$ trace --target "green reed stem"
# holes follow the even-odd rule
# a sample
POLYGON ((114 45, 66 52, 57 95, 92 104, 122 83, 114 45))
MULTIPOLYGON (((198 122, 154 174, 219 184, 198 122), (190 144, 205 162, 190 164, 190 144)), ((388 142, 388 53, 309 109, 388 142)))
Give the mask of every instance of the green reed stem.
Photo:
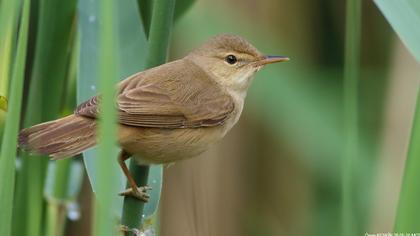
MULTIPOLYGON (((4 1, 0 8, 0 97, 6 98, 8 96, 8 92, 10 73, 12 57, 13 43, 15 39, 14 36, 17 29, 16 24, 17 24, 16 20, 18 15, 18 8, 22 2, 19 1, 4 1)), ((0 109, 4 108, 1 103, 0 105, 0 109)))
POLYGON ((12 65, 13 57, 12 52, 15 48, 15 37, 17 29, 17 22, 18 12, 20 11, 19 6, 21 6, 21 0, 17 0, 15 1, 5 1, 2 3, 0 3, 0 144, 2 140, 5 118, 8 108, 8 97, 9 81, 11 77, 10 72, 12 65))
MULTIPOLYGON (((146 64, 146 68, 149 68, 157 66, 166 62, 167 54, 169 46, 169 40, 172 27, 175 4, 175 0, 156 0, 153 5, 151 24, 149 34, 149 49, 146 64)), ((142 215, 144 204, 143 202, 133 199, 129 197, 125 197, 122 218, 122 224, 131 229, 141 227, 142 215), (136 209, 135 211, 129 209, 136 209)), ((149 168, 148 166, 138 166, 132 159, 130 162, 130 171, 138 184, 141 186, 147 184, 149 168)))
MULTIPOLYGON (((74 20, 75 14, 76 4, 75 0, 64 1, 56 0, 39 0, 39 9, 34 60, 29 89, 28 102, 24 122, 24 127, 28 127, 49 120, 57 118, 60 114, 62 103, 62 96, 65 82, 69 56, 71 26, 74 20)), ((22 168, 25 172, 20 172, 18 177, 19 187, 17 194, 19 194, 18 199, 25 199, 25 208, 16 207, 15 215, 14 228, 24 232, 17 232, 19 236, 24 234, 32 236, 43 235, 44 228, 43 219, 45 214, 44 187, 46 173, 48 161, 48 157, 36 157, 25 153, 22 157, 22 168)))
MULTIPOLYGON (((54 163, 50 162, 49 165, 55 165, 54 174, 47 177, 50 178, 54 178, 46 181, 53 183, 53 188, 51 196, 47 196, 47 214, 46 236, 58 236, 63 235, 66 223, 66 218, 67 208, 66 204, 68 199, 68 188, 70 183, 71 167, 71 162, 74 161, 70 158, 55 161, 54 163)), ((76 68, 78 63, 77 59, 78 51, 77 44, 75 41, 76 22, 74 20, 73 24, 71 38, 71 45, 74 47, 70 56, 70 61, 67 72, 67 89, 66 98, 62 102, 63 105, 61 109, 65 115, 66 110, 71 110, 74 108, 76 101, 75 95, 76 91, 74 86, 70 86, 75 82, 76 74, 76 68)))
MULTIPOLYGON (((15 166, 16 150, 22 100, 24 77, 26 56, 28 35, 30 0, 25 0, 24 2, 18 40, 17 50, 15 62, 13 68, 13 73, 11 82, 10 99, 10 108, 6 118, 7 123, 6 123, 0 158, 0 180, 2 181, 0 191, 0 204, 2 208, 2 211, 0 215, 0 235, 8 236, 11 235, 12 223, 12 209, 14 196, 15 182, 15 166)), ((16 1, 15 4, 19 4, 16 1)))
POLYGON ((346 13, 346 31, 345 54, 344 83, 344 108, 345 130, 344 154, 342 164, 342 236, 350 236, 354 235, 354 229, 355 225, 354 220, 355 215, 353 211, 354 206, 353 201, 354 191, 353 187, 354 181, 353 172, 354 174, 354 163, 356 163, 359 154, 358 141, 358 81, 359 71, 360 43, 361 21, 361 0, 347 0, 346 13))
POLYGON ((114 96, 115 98, 115 85, 117 81, 117 69, 116 65, 118 65, 116 49, 117 35, 118 30, 116 23, 116 5, 114 0, 103 0, 100 5, 99 18, 101 22, 99 25, 99 46, 100 50, 99 65, 99 86, 101 95, 99 127, 98 132, 99 143, 98 146, 98 157, 95 161, 95 165, 98 166, 98 185, 95 203, 94 221, 93 234, 99 236, 116 235, 116 221, 112 218, 115 214, 113 204, 118 197, 112 192, 118 184, 117 181, 117 175, 112 167, 113 163, 105 157, 110 156, 117 156, 116 148, 117 124, 114 96))

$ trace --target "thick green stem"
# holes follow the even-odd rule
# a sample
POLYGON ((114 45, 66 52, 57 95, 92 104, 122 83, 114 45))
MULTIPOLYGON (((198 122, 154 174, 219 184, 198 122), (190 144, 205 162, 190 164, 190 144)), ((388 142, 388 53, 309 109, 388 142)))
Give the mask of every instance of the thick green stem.
POLYGON ((353 196, 354 192, 353 191, 353 174, 354 172, 353 167, 357 160, 358 155, 358 84, 359 68, 360 46, 361 16, 361 0, 347 0, 346 17, 346 34, 345 57, 344 80, 344 108, 345 130, 345 142, 342 166, 343 173, 342 180, 342 236, 350 236, 355 235, 354 230, 353 196))
MULTIPOLYGON (((156 0, 153 5, 153 9, 149 34, 149 49, 146 64, 146 68, 150 68, 165 63, 169 46, 169 40, 172 26, 175 4, 175 0, 156 0)), ((124 200, 124 204, 122 218, 122 225, 127 226, 129 229, 140 228, 142 219, 144 203, 127 197, 124 200)), ((145 166, 138 166, 132 159, 130 162, 130 171, 135 179, 137 184, 140 186, 147 184, 147 182, 149 167, 145 166)))
POLYGON ((157 0, 154 4, 153 10, 150 30, 149 37, 149 48, 148 55, 146 61, 146 68, 151 68, 162 64, 166 62, 169 45, 169 41, 173 22, 174 9, 175 5, 175 0, 157 0))
MULTIPOLYGON (((117 43, 116 33, 118 30, 116 22, 116 3, 112 0, 101 1, 99 15, 101 23, 99 26, 99 48, 100 52, 99 63, 99 85, 101 96, 101 103, 99 108, 101 112, 98 127, 98 136, 99 140, 98 149, 98 157, 105 157, 110 155, 117 156, 116 142, 117 132, 117 120, 114 97, 116 92, 115 86, 117 75, 117 68, 118 62, 116 50, 116 41, 117 43)), ((98 168, 98 187, 96 191, 95 208, 95 218, 93 230, 93 235, 107 236, 115 235, 114 209, 115 199, 119 197, 109 191, 114 190, 117 182, 117 174, 107 158, 95 158, 95 164, 98 168)))
MULTIPOLYGON (((139 225, 142 219, 141 218, 144 207, 144 204, 136 199, 128 197, 124 198, 123 213, 122 220, 123 224, 131 228, 138 228, 139 225), (138 217, 132 217, 136 215, 138 217)), ((148 176, 150 167, 146 166, 141 166, 131 161, 130 166, 130 172, 138 185, 143 186, 147 185, 148 176)), ((127 183, 127 188, 131 187, 127 183)))

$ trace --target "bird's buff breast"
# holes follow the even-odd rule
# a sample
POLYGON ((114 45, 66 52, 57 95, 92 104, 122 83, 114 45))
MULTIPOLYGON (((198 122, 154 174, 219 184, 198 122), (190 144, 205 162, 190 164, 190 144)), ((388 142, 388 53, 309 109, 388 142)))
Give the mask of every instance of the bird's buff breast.
POLYGON ((232 93, 231 95, 235 102, 235 109, 227 120, 221 125, 211 127, 170 129, 133 127, 133 126, 120 125, 119 134, 119 140, 121 147, 133 155, 136 160, 139 164, 160 164, 173 162, 197 156, 208 149, 211 145, 222 139, 226 134, 238 121, 242 112, 246 93, 232 93))
POLYGON ((172 162, 197 156, 208 149, 213 144, 223 138, 227 131, 228 131, 225 125, 214 127, 201 128, 181 129, 142 128, 121 125, 120 128, 119 139, 121 147, 133 155, 136 160, 139 164, 159 164, 172 162))

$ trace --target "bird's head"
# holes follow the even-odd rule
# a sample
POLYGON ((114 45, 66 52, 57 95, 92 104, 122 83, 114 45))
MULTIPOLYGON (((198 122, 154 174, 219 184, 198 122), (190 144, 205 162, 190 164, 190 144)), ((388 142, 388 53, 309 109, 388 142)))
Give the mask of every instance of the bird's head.
POLYGON ((290 58, 283 56, 268 56, 261 53, 252 45, 242 38, 237 36, 224 34, 212 38, 186 56, 190 60, 199 66, 222 85, 230 89, 240 92, 246 92, 250 84, 254 74, 264 66, 272 63, 288 61, 290 58))

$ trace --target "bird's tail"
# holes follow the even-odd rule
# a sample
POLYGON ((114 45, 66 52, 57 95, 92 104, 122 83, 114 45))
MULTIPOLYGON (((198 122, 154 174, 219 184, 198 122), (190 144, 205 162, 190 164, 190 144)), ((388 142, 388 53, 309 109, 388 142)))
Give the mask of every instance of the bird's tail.
POLYGON ((54 159, 61 159, 79 154, 85 150, 96 145, 96 123, 94 119, 73 115, 71 115, 66 117, 40 124, 21 130, 19 134, 19 146, 24 149, 34 153, 51 156, 54 159))

